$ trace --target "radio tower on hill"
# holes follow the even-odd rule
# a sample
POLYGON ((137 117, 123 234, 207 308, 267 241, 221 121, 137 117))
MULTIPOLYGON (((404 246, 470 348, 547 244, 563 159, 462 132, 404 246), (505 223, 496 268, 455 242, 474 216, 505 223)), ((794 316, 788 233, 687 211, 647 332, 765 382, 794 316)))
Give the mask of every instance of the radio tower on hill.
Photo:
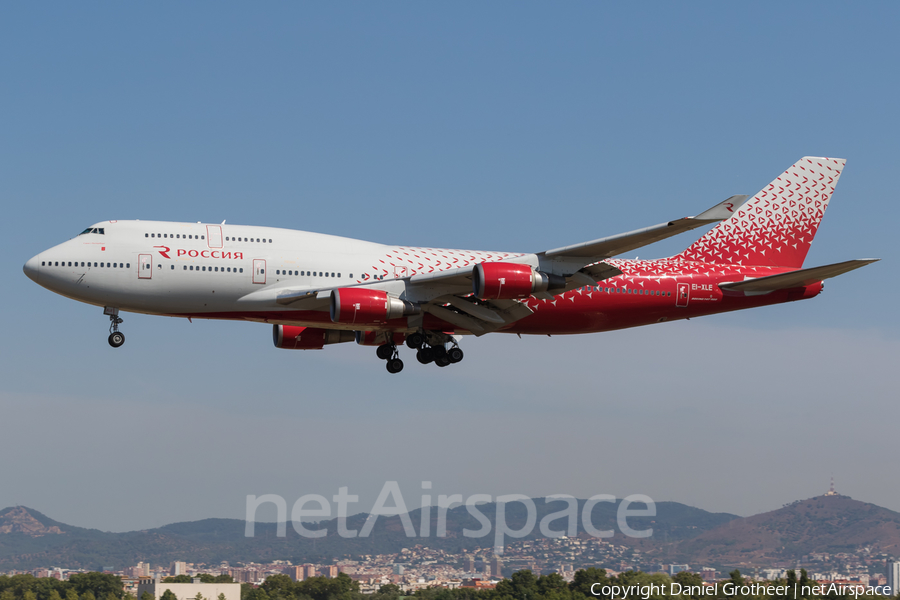
POLYGON ((840 495, 835 491, 834 481, 834 478, 832 474, 831 479, 830 488, 828 492, 823 495, 828 496, 836 496, 840 495))

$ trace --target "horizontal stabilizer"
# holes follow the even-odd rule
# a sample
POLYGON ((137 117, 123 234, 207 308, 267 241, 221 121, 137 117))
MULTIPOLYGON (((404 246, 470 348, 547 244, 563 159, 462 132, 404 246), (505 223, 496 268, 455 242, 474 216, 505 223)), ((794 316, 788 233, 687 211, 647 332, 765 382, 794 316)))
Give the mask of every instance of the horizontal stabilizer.
POLYGON ((775 275, 751 279, 739 282, 723 283, 718 285, 721 289, 748 292, 768 292, 783 289, 798 288, 813 284, 848 272, 875 262, 881 259, 857 259, 829 265, 798 270, 775 275))

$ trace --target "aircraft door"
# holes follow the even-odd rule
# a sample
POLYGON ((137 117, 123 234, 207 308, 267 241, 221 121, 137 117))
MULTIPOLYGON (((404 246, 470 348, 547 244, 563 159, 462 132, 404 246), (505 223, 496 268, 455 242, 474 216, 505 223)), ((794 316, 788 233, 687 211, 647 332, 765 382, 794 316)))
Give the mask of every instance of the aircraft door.
POLYGON ((676 307, 686 307, 689 301, 689 297, 690 287, 688 283, 677 283, 676 302, 676 307))
POLYGON ((152 255, 148 254, 139 254, 138 266, 139 270, 138 277, 140 279, 152 279, 152 255))
POLYGON ((253 259, 253 284, 266 284, 266 259, 253 259))
POLYGON ((407 276, 408 270, 407 266, 394 266, 394 274, 395 278, 403 278, 407 276))
POLYGON ((223 239, 221 226, 215 225, 209 225, 207 228, 207 239, 209 248, 223 248, 223 239))

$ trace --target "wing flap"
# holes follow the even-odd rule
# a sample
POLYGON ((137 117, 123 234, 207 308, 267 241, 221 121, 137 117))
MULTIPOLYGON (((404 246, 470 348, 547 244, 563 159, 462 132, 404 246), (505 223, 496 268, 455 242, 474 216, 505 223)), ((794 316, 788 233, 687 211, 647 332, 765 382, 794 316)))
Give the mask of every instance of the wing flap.
POLYGON ((785 289, 804 287, 848 272, 862 267, 877 261, 881 259, 857 259, 818 267, 808 268, 770 276, 756 278, 738 282, 723 283, 718 285, 721 289, 748 292, 766 292, 785 289))

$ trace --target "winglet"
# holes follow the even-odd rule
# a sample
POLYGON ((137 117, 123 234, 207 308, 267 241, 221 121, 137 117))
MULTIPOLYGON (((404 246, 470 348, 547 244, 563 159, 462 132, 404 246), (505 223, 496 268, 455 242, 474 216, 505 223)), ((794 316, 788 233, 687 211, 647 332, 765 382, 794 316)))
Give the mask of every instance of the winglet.
POLYGON ((694 217, 694 220, 716 222, 724 220, 728 218, 736 212, 738 208, 746 202, 750 196, 746 195, 734 195, 713 207, 694 217))

